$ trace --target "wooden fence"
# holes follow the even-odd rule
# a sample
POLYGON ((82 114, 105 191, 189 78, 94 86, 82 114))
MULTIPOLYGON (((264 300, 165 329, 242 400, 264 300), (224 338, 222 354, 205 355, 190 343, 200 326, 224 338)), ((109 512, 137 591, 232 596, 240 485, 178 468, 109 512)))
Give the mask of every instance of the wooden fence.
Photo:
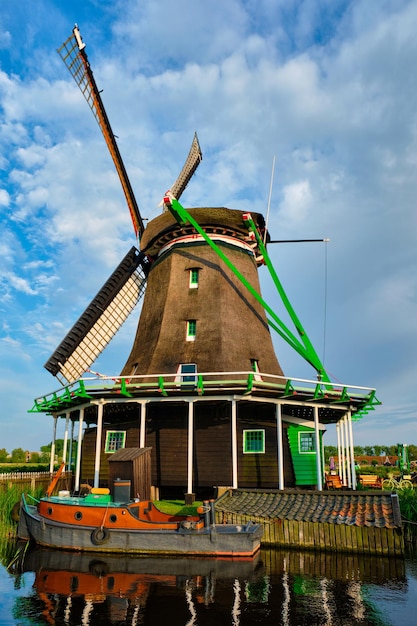
MULTIPOLYGON (((0 473, 0 492, 4 492, 15 487, 22 493, 29 490, 34 491, 41 487, 45 493, 50 483, 52 476, 49 472, 20 472, 16 472, 4 473, 0 473)), ((64 472, 61 476, 58 481, 55 492, 71 488, 72 478, 72 472, 64 472)))

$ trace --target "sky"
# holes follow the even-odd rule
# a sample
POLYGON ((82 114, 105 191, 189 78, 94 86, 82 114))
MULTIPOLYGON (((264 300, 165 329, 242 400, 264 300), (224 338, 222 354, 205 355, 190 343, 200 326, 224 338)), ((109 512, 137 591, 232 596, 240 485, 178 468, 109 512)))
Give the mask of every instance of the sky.
MULTIPOLYGON (((35 399, 61 386, 42 366, 135 241, 130 217, 116 172, 95 119, 56 50, 66 40, 77 23, 143 217, 149 220, 159 214, 162 196, 176 178, 197 130, 204 159, 181 199, 183 206, 222 206, 267 214, 271 239, 330 239, 329 243, 285 243, 268 246, 272 262, 294 308, 333 381, 375 389, 382 405, 354 425, 355 445, 417 443, 417 72, 417 0, 128 0, 20 0, 16 3, 0 3, 0 420, 0 448, 36 450, 52 440, 52 417, 28 412, 35 399)), ((107 375, 117 375, 128 358, 140 310, 135 311, 92 368, 107 375)), ((316 372, 275 335, 275 351, 286 376, 315 380, 316 372)), ((280 314, 280 303, 265 267, 259 270, 263 297, 280 314)), ((330 430, 324 443, 335 444, 335 433, 330 430)))

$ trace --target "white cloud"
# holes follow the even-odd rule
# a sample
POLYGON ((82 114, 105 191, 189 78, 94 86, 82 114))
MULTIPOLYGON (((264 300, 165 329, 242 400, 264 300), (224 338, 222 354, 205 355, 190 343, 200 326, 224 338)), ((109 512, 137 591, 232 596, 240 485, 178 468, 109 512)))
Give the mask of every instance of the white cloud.
POLYGON ((14 289, 27 295, 33 295, 31 296, 37 295, 38 292, 30 286, 30 284, 28 280, 11 272, 7 272, 5 275, 5 278, 14 289))
POLYGON ((312 205, 312 195, 309 183, 307 180, 302 180, 283 187, 283 199, 280 210, 280 217, 284 220, 288 220, 294 224, 295 226, 300 225, 304 222, 312 205))
POLYGON ((10 203, 10 197, 8 192, 4 189, 0 189, 0 206, 4 207, 8 207, 10 203))

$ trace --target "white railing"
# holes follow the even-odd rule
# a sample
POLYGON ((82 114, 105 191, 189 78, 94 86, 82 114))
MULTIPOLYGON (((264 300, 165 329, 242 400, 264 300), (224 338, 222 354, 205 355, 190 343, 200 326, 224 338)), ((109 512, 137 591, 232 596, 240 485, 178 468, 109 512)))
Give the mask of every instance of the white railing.
POLYGON ((61 407, 78 406, 84 397, 87 401, 102 394, 118 394, 128 397, 159 394, 174 396, 182 395, 183 393, 199 395, 217 392, 246 393, 267 392, 282 398, 305 394, 311 400, 318 400, 326 398, 325 402, 348 402, 353 398, 363 406, 367 404, 380 404, 375 397, 375 389, 340 383, 289 377, 251 371, 222 372, 203 372, 135 375, 131 376, 109 376, 93 372, 96 376, 86 376, 53 392, 36 399, 32 412, 56 412, 61 407))

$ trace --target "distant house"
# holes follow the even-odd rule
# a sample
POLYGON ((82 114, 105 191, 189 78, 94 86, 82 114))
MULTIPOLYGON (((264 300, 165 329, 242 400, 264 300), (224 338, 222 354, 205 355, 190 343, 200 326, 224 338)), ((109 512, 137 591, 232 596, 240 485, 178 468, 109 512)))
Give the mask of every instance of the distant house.
POLYGON ((371 465, 390 466, 394 466, 398 465, 398 456, 394 455, 365 455, 361 455, 355 457, 358 464, 361 465, 371 465))

